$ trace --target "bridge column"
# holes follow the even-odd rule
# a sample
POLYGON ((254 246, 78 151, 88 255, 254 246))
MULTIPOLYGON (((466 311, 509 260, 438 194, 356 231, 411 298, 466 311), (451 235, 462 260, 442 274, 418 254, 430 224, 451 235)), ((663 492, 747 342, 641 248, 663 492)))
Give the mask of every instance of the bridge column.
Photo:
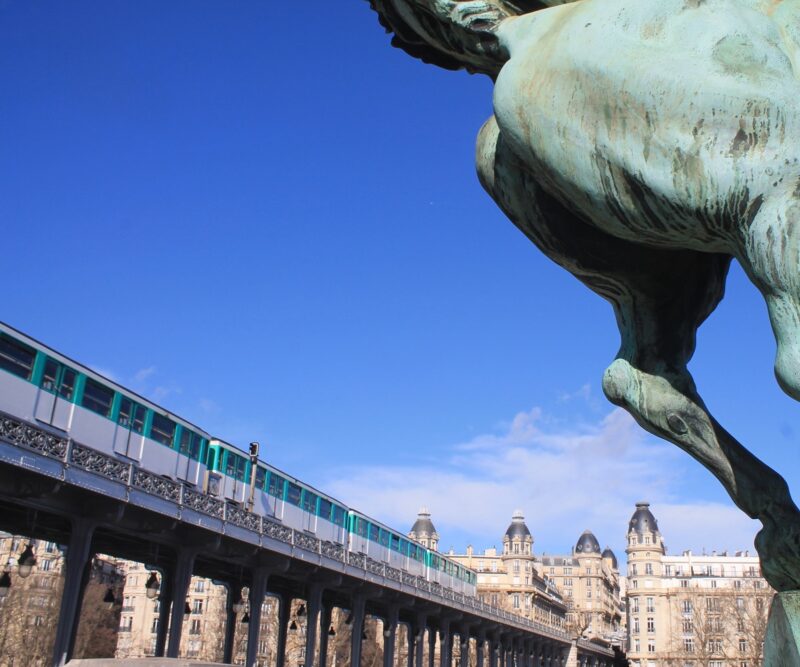
MULTIPOLYGON (((304 667, 313 667, 317 636, 317 628, 319 620, 323 589, 322 584, 315 582, 310 585, 308 594, 306 634, 304 667)), ((323 632, 328 632, 326 628, 323 632)))
POLYGON ((72 656, 79 618, 79 614, 84 592, 88 580, 91 557, 91 543, 95 525, 91 520, 79 518, 72 521, 68 550, 65 556, 65 576, 54 645, 52 664, 56 667, 64 665, 72 656))
POLYGON ((498 667, 499 645, 496 638, 490 640, 488 650, 489 648, 489 667, 498 667))
POLYGON ((424 667, 423 663, 424 657, 424 643, 427 618, 425 614, 421 612, 417 614, 413 630, 413 634, 415 643, 415 662, 414 667, 424 667))
POLYGON ((173 601, 171 614, 166 658, 177 658, 179 654, 181 637, 185 612, 185 604, 191 580, 196 551, 188 549, 182 549, 178 552, 173 579, 173 601))
POLYGON ((252 577, 248 595, 249 605, 249 622, 247 630, 247 647, 245 665, 247 667, 252 667, 256 664, 258 648, 258 643, 261 621, 262 608, 269 576, 269 571, 263 567, 256 567, 252 573, 252 577))
POLYGON ((430 627, 428 629, 428 640, 429 648, 428 663, 428 667, 435 667, 435 650, 437 631, 430 627))
POLYGON ((514 641, 513 637, 509 637, 506 641, 505 660, 505 667, 515 667, 515 660, 514 641))
POLYGON ((463 625, 459 633, 460 647, 460 658, 459 663, 460 667, 469 667, 470 637, 468 626, 463 625))
POLYGON ((160 571, 161 577, 158 600, 159 605, 158 620, 155 649, 154 653, 155 657, 164 657, 167 641, 167 633, 169 625, 170 611, 173 601, 174 575, 174 568, 170 567, 165 567, 160 571))
POLYGON ((443 619, 440 623, 440 667, 452 667, 451 650, 451 642, 450 623, 448 619, 443 619))
POLYGON ((233 608, 234 603, 238 601, 241 595, 241 588, 239 584, 227 583, 226 608, 226 616, 223 646, 223 655, 222 662, 228 664, 232 664, 236 617, 233 608))
POLYGON ((364 628, 365 612, 365 606, 366 600, 363 595, 356 595, 353 599, 351 612, 353 616, 351 627, 351 656, 350 667, 360 667, 362 650, 362 636, 364 628))
POLYGON ((479 630, 475 645, 476 647, 476 667, 484 667, 484 655, 486 639, 486 634, 485 630, 479 630))
POLYGON ((327 657, 329 636, 328 634, 331 623, 331 613, 332 615, 331 605, 323 602, 321 608, 320 632, 319 647, 319 658, 318 667, 326 667, 327 663, 327 657))
POLYGON ((393 667, 395 655, 396 633, 398 620, 399 608, 395 605, 390 605, 388 611, 387 617, 384 624, 384 639, 383 662, 384 667, 393 667))
POLYGON ((284 667, 285 665, 287 636, 293 598, 287 595, 279 595, 278 628, 276 651, 276 667, 284 667))
POLYGON ((414 667, 415 663, 415 630, 413 622, 409 622, 406 627, 407 651, 407 656, 406 667, 414 667))

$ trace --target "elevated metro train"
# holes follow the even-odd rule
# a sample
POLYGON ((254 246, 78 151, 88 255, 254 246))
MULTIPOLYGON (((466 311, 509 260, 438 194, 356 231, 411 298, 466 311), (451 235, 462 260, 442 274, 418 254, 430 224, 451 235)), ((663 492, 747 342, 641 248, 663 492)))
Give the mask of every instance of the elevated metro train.
POLYGON ((212 436, 204 430, 16 330, 0 322, 0 411, 37 426, 49 428, 83 445, 134 464, 148 470, 244 507, 251 495, 250 483, 254 478, 253 511, 288 526, 342 546, 466 595, 476 595, 476 573, 260 460, 253 476, 250 455, 236 446, 212 436))

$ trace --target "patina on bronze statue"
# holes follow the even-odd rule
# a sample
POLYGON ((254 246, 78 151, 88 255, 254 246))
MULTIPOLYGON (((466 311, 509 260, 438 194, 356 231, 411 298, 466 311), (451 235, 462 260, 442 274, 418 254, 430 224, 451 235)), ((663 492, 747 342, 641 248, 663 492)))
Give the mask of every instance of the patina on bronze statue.
MULTIPOLYGON (((603 377, 603 389, 611 401, 626 408, 645 429, 680 446, 715 474, 741 510, 764 524, 756 539, 765 577, 778 592, 800 591, 800 515, 784 480, 728 434, 708 412, 687 369, 698 327, 722 299, 729 263, 735 257, 764 296, 777 342, 775 370, 779 384, 792 398, 800 399, 800 0, 581 0, 569 3, 527 0, 370 0, 385 27, 394 34, 393 43, 414 56, 443 67, 487 74, 495 81, 494 114, 479 131, 476 160, 480 182, 507 215, 539 249, 614 306, 621 337, 620 350, 603 377)), ((771 664, 797 664, 786 641, 771 664)))

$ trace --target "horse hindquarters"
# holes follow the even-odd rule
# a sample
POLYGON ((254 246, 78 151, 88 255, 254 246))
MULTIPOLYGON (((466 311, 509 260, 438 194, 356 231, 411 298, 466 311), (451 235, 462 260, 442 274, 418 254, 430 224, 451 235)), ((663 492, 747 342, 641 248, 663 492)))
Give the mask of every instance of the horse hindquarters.
POLYGON ((777 345, 775 364, 775 374, 781 388, 795 400, 800 400, 800 195, 795 191, 771 197, 764 201, 751 221, 740 221, 741 230, 739 251, 737 257, 750 278, 762 293, 765 299, 777 345))

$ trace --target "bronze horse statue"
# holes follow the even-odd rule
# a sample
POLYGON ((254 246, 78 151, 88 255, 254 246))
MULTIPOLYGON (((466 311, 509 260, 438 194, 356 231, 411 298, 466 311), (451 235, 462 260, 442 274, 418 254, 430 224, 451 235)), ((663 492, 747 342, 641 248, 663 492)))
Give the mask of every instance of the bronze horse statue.
POLYGON ((682 447, 719 478, 736 505, 764 525, 756 539, 765 577, 777 591, 800 590, 800 515, 783 478, 755 457, 717 423, 701 400, 686 366, 694 351, 696 330, 722 299, 729 264, 734 256, 765 298, 777 344, 775 371, 782 390, 800 401, 800 57, 800 0, 582 0, 561 4, 553 0, 369 0, 398 47, 429 63, 489 75, 495 83, 494 114, 479 131, 475 156, 481 184, 510 219, 540 250, 613 305, 621 337, 621 348, 603 376, 606 397, 629 411, 643 428, 682 447))

